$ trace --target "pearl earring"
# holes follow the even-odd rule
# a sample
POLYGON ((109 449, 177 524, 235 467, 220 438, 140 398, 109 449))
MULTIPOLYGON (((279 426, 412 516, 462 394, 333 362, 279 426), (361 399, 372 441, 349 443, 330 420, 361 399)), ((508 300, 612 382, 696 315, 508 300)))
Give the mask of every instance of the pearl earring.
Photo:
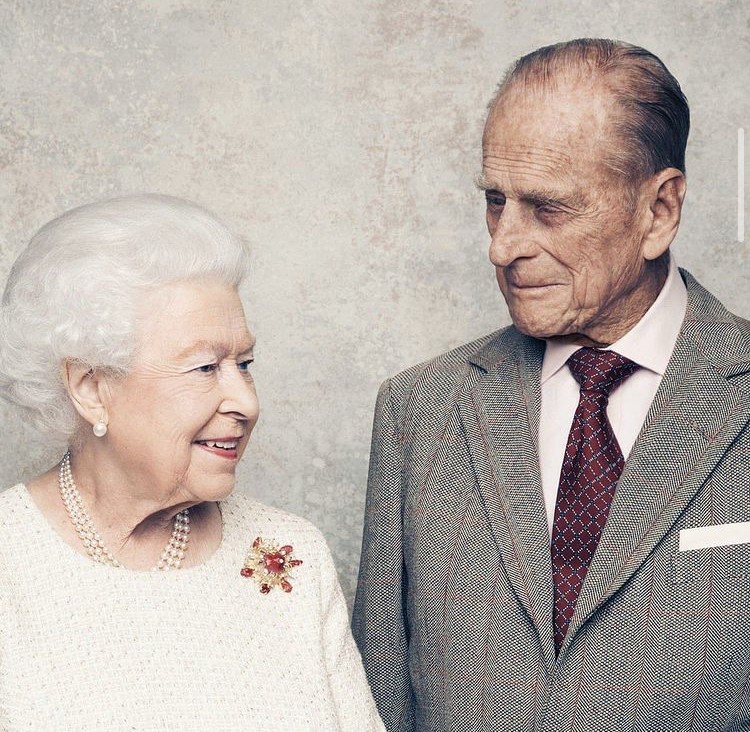
POLYGON ((105 422, 101 419, 93 425, 93 434, 97 437, 103 437, 107 432, 107 426, 105 422))

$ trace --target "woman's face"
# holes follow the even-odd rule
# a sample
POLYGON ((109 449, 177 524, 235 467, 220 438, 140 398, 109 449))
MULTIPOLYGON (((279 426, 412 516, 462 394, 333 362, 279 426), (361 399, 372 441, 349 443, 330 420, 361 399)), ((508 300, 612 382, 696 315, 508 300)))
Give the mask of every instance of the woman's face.
POLYGON ((254 341, 248 330, 241 302, 235 289, 216 282, 192 281, 169 285, 149 294, 141 304, 138 334, 138 354, 132 371, 121 381, 113 382, 108 409, 108 431, 105 440, 114 460, 127 472, 132 486, 143 496, 168 504, 223 499, 234 489, 236 464, 244 451, 259 414, 259 406, 250 370, 254 341))

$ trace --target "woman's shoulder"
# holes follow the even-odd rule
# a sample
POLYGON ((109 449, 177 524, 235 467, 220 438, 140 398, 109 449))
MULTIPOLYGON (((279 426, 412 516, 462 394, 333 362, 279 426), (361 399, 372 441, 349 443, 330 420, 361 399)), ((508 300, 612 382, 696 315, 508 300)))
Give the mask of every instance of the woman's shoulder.
POLYGON ((27 489, 24 484, 19 483, 11 487, 0 491, 0 526, 7 528, 17 525, 25 525, 28 521, 28 512, 33 509, 30 504, 30 498, 27 489))
POLYGON ((256 538, 260 538, 266 543, 280 545, 297 545, 316 552, 329 553, 326 541, 321 531, 308 520, 290 512, 260 502, 244 494, 236 492, 220 503, 225 525, 229 524, 252 542, 256 538))
POLYGON ((38 553, 45 546, 48 538, 44 530, 44 525, 40 522, 38 512, 24 484, 20 483, 0 491, 0 536, 4 537, 0 545, 0 565, 17 564, 22 567, 29 561, 29 552, 38 553))

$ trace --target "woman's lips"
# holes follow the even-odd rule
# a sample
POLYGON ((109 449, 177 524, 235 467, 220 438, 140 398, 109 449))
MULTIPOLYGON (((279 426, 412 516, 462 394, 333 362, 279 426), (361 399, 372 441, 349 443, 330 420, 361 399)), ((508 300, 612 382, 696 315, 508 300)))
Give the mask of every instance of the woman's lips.
POLYGON ((236 460, 238 456, 238 446, 241 438, 223 438, 215 440, 201 440, 195 441, 195 445, 208 452, 219 457, 230 460, 236 460))

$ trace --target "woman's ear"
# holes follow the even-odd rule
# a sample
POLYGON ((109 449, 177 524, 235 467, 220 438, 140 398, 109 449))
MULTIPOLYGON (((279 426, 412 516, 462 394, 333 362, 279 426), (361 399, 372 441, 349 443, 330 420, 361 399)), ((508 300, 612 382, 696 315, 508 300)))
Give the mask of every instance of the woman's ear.
POLYGON ((686 191, 686 180, 684 174, 676 168, 666 168, 655 175, 646 185, 646 192, 649 204, 649 224, 642 240, 641 251, 644 258, 648 260, 658 259, 663 253, 667 251, 677 232, 681 218, 681 211, 686 191))
POLYGON ((105 371, 93 369, 77 361, 67 361, 62 366, 64 383, 72 403, 80 416, 92 426, 98 422, 108 423, 109 385, 105 371))

